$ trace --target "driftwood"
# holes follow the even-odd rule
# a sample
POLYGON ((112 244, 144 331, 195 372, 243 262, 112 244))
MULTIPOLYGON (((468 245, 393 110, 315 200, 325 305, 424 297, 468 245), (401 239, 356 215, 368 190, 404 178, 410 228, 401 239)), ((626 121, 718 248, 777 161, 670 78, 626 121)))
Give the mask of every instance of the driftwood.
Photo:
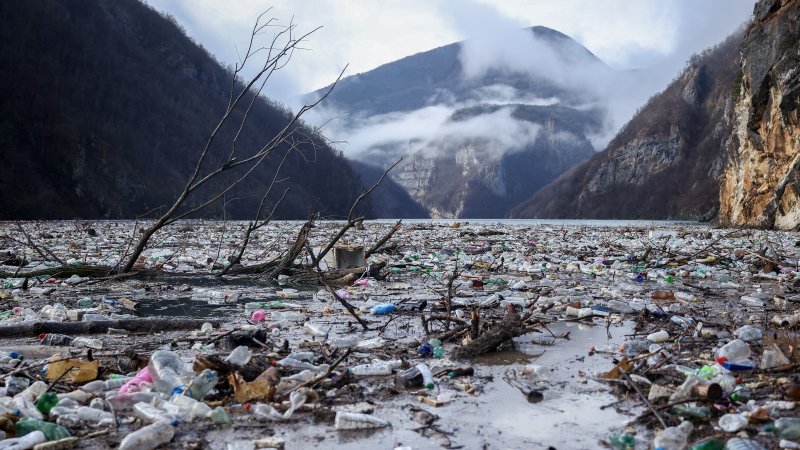
POLYGON ((365 252, 365 258, 367 258, 378 251, 401 227, 402 219, 399 219, 388 233, 365 252))
POLYGON ((466 345, 457 348, 452 351, 452 359, 465 359, 493 351, 504 342, 514 337, 524 334, 528 331, 524 324, 520 315, 515 312, 508 312, 503 318, 501 322, 495 325, 489 330, 485 332, 478 338, 473 340, 466 345))
POLYGON ((195 329, 199 329, 203 323, 208 322, 217 327, 221 325, 222 320, 176 319, 167 318, 140 318, 136 319, 126 319, 78 322, 37 322, 0 327, 0 338, 35 336, 42 333, 83 334, 106 333, 110 328, 121 329, 133 332, 152 332, 195 329))

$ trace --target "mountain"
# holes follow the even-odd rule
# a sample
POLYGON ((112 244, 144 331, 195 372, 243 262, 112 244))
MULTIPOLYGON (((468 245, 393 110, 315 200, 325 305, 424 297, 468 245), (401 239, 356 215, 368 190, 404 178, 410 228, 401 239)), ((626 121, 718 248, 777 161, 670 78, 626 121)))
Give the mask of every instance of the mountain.
POLYGON ((720 194, 720 223, 728 225, 797 229, 800 225, 800 70, 800 0, 761 0, 755 6, 754 19, 747 31, 742 44, 741 75, 735 88, 734 129, 727 144, 727 162, 720 194))
MULTIPOLYGON (((430 218, 429 213, 408 195, 406 190, 389 177, 386 177, 378 187, 369 194, 372 204, 373 215, 378 218, 402 218, 423 219, 430 218)), ((358 174, 366 187, 370 187, 378 181, 383 174, 384 170, 355 160, 350 160, 349 162, 354 171, 358 174)))
MULTIPOLYGON (((348 140, 355 159, 378 168, 385 168, 402 156, 405 160, 389 175, 434 217, 488 218, 505 216, 511 208, 569 168, 593 155, 592 139, 604 133, 608 126, 606 112, 588 79, 605 80, 614 78, 614 72, 581 45, 562 33, 543 27, 534 27, 515 34, 514 54, 503 56, 502 52, 487 52, 481 41, 464 41, 413 55, 360 74, 342 79, 325 103, 329 115, 339 115, 338 132, 348 140)), ((309 95, 317 97, 322 90, 309 95)))
MULTIPOLYGON (((170 203, 186 182, 209 135, 227 106, 232 74, 186 36, 173 19, 166 18, 139 1, 41 0, 0 2, 0 71, 4 76, 0 88, 0 146, 4 155, 0 171, 0 219, 71 218, 134 218, 170 203)), ((364 186, 341 154, 319 142, 302 144, 287 158, 279 177, 288 179, 272 192, 276 199, 287 186, 292 189, 278 215, 282 218, 305 218, 316 203, 325 216, 343 216, 364 186)), ((273 157, 266 159, 247 181, 206 212, 208 216, 250 219, 288 144, 273 157)), ((238 151, 247 153, 261 146, 288 122, 291 113, 263 98, 257 99, 237 144, 238 151)), ((234 125, 223 128, 208 160, 220 160, 236 131, 234 125)), ((316 135, 301 124, 292 129, 314 141, 316 135)), ((363 210, 369 214, 372 202, 366 201, 363 210)), ((200 200, 189 198, 192 206, 200 200)))
POLYGON ((571 169, 513 209, 510 216, 519 218, 664 219, 684 219, 709 220, 715 217, 719 208, 719 182, 725 162, 725 155, 722 149, 732 130, 731 112, 733 103, 731 93, 739 72, 738 55, 742 34, 736 33, 715 47, 693 57, 680 75, 665 90, 651 98, 610 142, 606 149, 585 162, 571 169))

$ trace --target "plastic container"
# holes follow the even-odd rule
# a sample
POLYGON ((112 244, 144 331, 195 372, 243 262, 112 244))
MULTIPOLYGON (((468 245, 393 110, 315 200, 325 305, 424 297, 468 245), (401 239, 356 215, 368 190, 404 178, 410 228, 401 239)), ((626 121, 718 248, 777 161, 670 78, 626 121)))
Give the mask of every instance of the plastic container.
POLYGON ((208 416, 214 424, 221 425, 229 425, 233 423, 229 415, 226 410, 222 406, 218 406, 211 411, 208 416))
POLYGON ((216 385, 218 381, 217 373, 215 371, 208 369, 203 369, 195 378, 189 386, 187 394, 194 399, 201 399, 211 391, 216 385))
POLYGON ((335 428, 338 430, 350 430, 365 429, 380 428, 390 426, 389 422, 372 415, 357 413, 353 412, 337 411, 335 418, 335 428))
POLYGON ((124 396, 132 393, 139 392, 142 384, 149 384, 154 382, 150 374, 149 367, 145 367, 138 372, 134 377, 126 382, 121 386, 118 393, 118 397, 124 396))
POLYGON ((169 442, 173 439, 175 432, 174 427, 167 421, 158 421, 129 434, 123 439, 117 450, 151 450, 169 442))
POLYGON ((188 385, 188 380, 186 366, 177 354, 173 352, 165 350, 160 350, 153 353, 150 358, 148 365, 148 372, 154 382, 154 390, 170 395, 178 388, 184 387, 188 385))
POLYGON ((342 336, 329 338, 328 343, 333 348, 352 348, 358 344, 358 337, 353 335, 354 336, 342 336))

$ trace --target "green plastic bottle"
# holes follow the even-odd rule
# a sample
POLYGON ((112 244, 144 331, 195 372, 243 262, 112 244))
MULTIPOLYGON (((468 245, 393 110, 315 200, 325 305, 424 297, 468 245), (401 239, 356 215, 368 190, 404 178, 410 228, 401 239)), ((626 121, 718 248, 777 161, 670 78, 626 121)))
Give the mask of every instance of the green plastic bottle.
POLYGON ((778 419, 774 422, 765 426, 764 431, 772 432, 781 438, 789 440, 796 440, 800 439, 800 418, 796 417, 784 417, 778 419))
POLYGON ((701 420, 706 421, 710 419, 711 413, 710 408, 706 407, 695 407, 681 406, 677 406, 672 408, 672 414, 679 415, 677 416, 692 418, 701 420))
POLYGON ((696 443, 690 447, 690 450, 724 450, 725 444, 718 440, 713 438, 709 438, 696 443))
POLYGON ((635 447, 635 438, 632 434, 626 433, 621 434, 613 434, 609 437, 609 441, 612 448, 616 450, 633 450, 635 447))
POLYGON ((71 437, 71 435, 67 429, 57 424, 29 417, 23 417, 16 423, 15 430, 17 437, 23 436, 34 431, 42 431, 47 440, 57 440, 71 437))
POLYGON ((223 425, 229 425, 233 423, 227 411, 223 407, 219 406, 211 411, 210 416, 214 424, 223 425))
POLYGON ((44 415, 48 415, 50 411, 59 401, 56 393, 49 391, 41 395, 35 404, 37 409, 44 415))

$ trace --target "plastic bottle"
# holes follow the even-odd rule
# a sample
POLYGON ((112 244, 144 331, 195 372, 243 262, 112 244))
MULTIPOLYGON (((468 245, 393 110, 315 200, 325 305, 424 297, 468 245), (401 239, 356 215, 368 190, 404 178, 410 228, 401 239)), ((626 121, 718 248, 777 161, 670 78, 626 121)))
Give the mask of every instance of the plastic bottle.
POLYGON ((778 419, 771 424, 769 424, 764 427, 764 431, 771 432, 783 439, 794 440, 800 440, 800 417, 783 417, 778 419))
POLYGON ((248 347, 243 345, 236 348, 229 354, 225 361, 232 365, 236 367, 242 367, 246 365, 250 360, 252 356, 252 351, 248 347))
POLYGON ((43 432, 38 430, 29 433, 24 436, 15 438, 5 439, 0 441, 0 450, 26 450, 32 448, 36 445, 47 441, 47 439, 43 432))
POLYGON ((371 313, 375 315, 383 315, 390 314, 396 310, 396 306, 391 303, 380 304, 376 305, 371 309, 371 313))
POLYGON ((91 393, 98 393, 120 388, 134 378, 128 377, 123 377, 121 378, 116 378, 105 380, 96 380, 88 383, 80 387, 80 390, 91 393))
POLYGON ((187 392, 190 397, 194 399, 201 399, 211 391, 216 385, 218 381, 217 373, 210 369, 203 369, 195 378, 190 385, 187 392))
POLYGON ((694 444, 690 448, 690 450, 723 450, 724 444, 720 441, 716 439, 712 438, 708 438, 694 444))
POLYGON ((151 450, 161 445, 169 442, 173 439, 175 432, 174 427, 167 421, 162 420, 149 425, 127 435, 120 444, 117 450, 151 450))
POLYGON ((175 394, 170 400, 170 403, 177 406, 180 410, 179 414, 181 418, 186 421, 191 421, 195 419, 202 419, 208 416, 212 409, 212 408, 205 403, 184 395, 175 394))
POLYGON ((36 408, 45 416, 49 414, 51 410, 58 402, 58 398, 56 392, 48 391, 41 395, 36 402, 36 408))
POLYGON ((735 339, 720 348, 717 353, 717 358, 726 358, 726 360, 735 363, 746 361, 751 355, 751 350, 749 344, 740 339, 735 339))
POLYGON ((391 375, 394 368, 398 368, 402 365, 402 361, 398 360, 382 361, 376 359, 373 363, 358 365, 351 368, 349 370, 353 375, 364 376, 370 376, 391 375))
POLYGON ((158 350, 151 355, 148 365, 149 373, 154 382, 154 389, 159 392, 165 393, 171 395, 175 389, 188 385, 187 375, 185 365, 178 355, 173 352, 165 350, 158 350))
POLYGON ((156 407, 149 403, 140 402, 133 405, 132 410, 134 415, 146 423, 154 423, 160 421, 165 421, 170 422, 176 417, 161 409, 156 407))
POLYGON ((138 372, 133 378, 125 382, 120 388, 117 397, 121 397, 132 393, 139 392, 143 383, 148 384, 153 383, 153 380, 151 376, 149 367, 145 367, 138 372))
POLYGON ((73 338, 69 336, 61 334, 49 333, 43 336, 40 342, 42 345, 59 346, 68 346, 72 342, 73 338))
POLYGON ((77 411, 77 415, 82 421, 101 426, 110 425, 114 423, 114 416, 109 412, 85 406, 80 406, 77 411))
POLYGON ((416 365, 416 367, 419 371, 423 379, 423 383, 425 387, 432 390, 435 386, 432 373, 427 365, 422 363, 416 365))
POLYGON ((689 406, 676 406, 671 409, 673 414, 683 417, 698 419, 704 421, 709 420, 711 415, 711 411, 709 407, 689 406))
POLYGON ((328 340, 329 345, 334 348, 351 348, 355 346, 358 342, 358 336, 341 336, 339 337, 333 337, 328 340))
POLYGON ((734 433, 745 427, 748 423, 748 419, 740 414, 725 414, 719 419, 718 423, 719 427, 725 431, 730 433, 734 433))
POLYGON ((38 410, 33 402, 27 398, 21 395, 21 393, 13 398, 12 402, 13 408, 19 411, 19 415, 26 417, 34 418, 39 419, 44 419, 43 414, 38 410))
POLYGON ((251 406, 250 411, 253 415, 262 420, 283 420, 284 416, 277 411, 272 405, 260 403, 251 406))
POLYGON ((680 450, 684 449, 687 443, 688 437, 692 432, 694 427, 692 423, 688 421, 684 421, 676 427, 669 427, 664 430, 654 439, 653 444, 656 450, 680 450))
POLYGON ((56 440, 66 438, 71 436, 67 429, 54 423, 49 422, 29 417, 23 417, 17 422, 15 427, 16 435, 19 437, 38 430, 45 434, 46 440, 56 440))
POLYGON ((612 449, 617 450, 631 450, 635 448, 635 436, 628 433, 621 434, 614 434, 610 435, 609 440, 612 449))
POLYGON ((83 337, 77 337, 72 340, 71 346, 79 348, 89 348, 97 350, 101 350, 103 347, 103 343, 100 339, 96 339, 83 337))
POLYGON ((727 442, 724 448, 726 450, 767 450, 763 446, 755 441, 749 439, 735 438, 730 438, 727 442))
POLYGON ((229 425, 233 423, 229 415, 226 410, 222 406, 218 406, 211 411, 207 416, 211 419, 214 424, 223 425, 229 425))
POLYGON ((296 369, 301 370, 308 370, 317 371, 319 367, 313 364, 295 359, 293 358, 287 357, 275 362, 278 366, 296 369))
POLYGON ((762 331, 760 328, 754 327, 751 325, 746 325, 734 331, 734 335, 738 338, 746 342, 757 341, 762 338, 762 331))
POLYGON ((371 415, 351 412, 337 411, 335 418, 335 428, 338 430, 352 430, 361 429, 380 428, 390 426, 390 422, 371 415))
POLYGON ((417 387, 422 386, 423 382, 422 372, 416 367, 412 367, 398 374, 395 378, 395 384, 400 387, 409 388, 417 387))
POLYGON ((310 322, 306 322, 304 325, 304 329, 305 333, 315 336, 327 338, 328 333, 319 326, 310 322))
POLYGON ((649 334, 646 338, 648 340, 652 342, 659 343, 667 341, 670 337, 668 332, 664 330, 660 330, 660 331, 649 334))
POLYGON ((474 369, 471 367, 460 367, 462 368, 457 368, 452 370, 447 373, 448 378, 453 378, 463 376, 472 376, 474 373, 474 369))

